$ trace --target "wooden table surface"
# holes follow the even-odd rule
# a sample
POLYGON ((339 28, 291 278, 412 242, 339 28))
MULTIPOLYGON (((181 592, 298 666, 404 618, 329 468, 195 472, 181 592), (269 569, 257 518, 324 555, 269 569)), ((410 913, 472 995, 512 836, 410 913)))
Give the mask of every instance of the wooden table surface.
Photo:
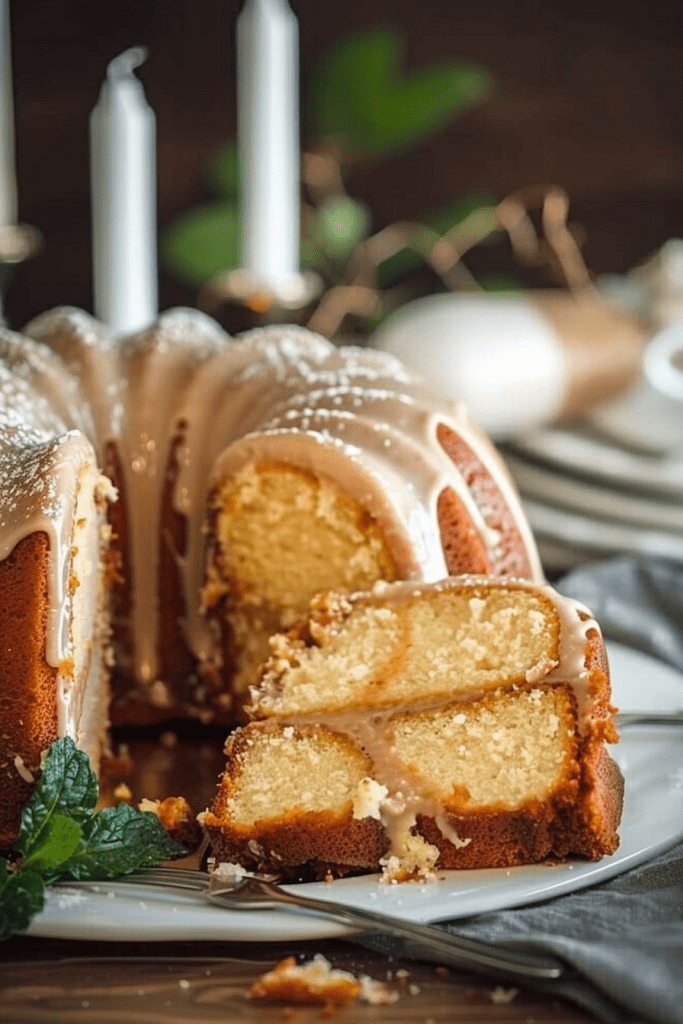
POLYGON ((0 947, 0 1024, 93 1022, 99 1024, 201 1024, 205 1022, 277 1024, 287 1020, 299 1024, 329 1019, 330 1009, 250 998, 253 982, 280 959, 291 954, 306 961, 321 952, 334 966, 381 981, 399 997, 393 1002, 374 1006, 355 1000, 331 1012, 336 1024, 363 1024, 374 1020, 390 1024, 427 1024, 466 1021, 572 1024, 595 1019, 566 1001, 504 986, 457 971, 409 961, 394 961, 338 940, 254 944, 186 942, 148 943, 81 942, 15 937, 0 947))

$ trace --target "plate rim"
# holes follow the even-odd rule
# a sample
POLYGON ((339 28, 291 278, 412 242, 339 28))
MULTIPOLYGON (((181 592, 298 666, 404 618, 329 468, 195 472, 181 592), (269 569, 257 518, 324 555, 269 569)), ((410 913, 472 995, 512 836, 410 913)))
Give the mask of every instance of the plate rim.
MULTIPOLYGON (((425 923, 451 920, 541 902, 606 881, 662 853, 683 838, 683 815, 667 815, 668 828, 655 835, 640 843, 633 841, 631 817, 639 818, 628 797, 636 795, 636 779, 630 778, 629 764, 647 745, 667 749, 678 734, 655 727, 631 728, 613 752, 628 782, 622 826, 628 838, 616 853, 597 862, 570 861, 555 865, 527 865, 516 868, 498 868, 443 872, 439 882, 408 883, 413 889, 381 884, 376 875, 337 880, 333 898, 357 906, 373 905, 382 911, 425 923), (468 897, 460 888, 444 893, 444 884, 464 877, 475 884, 468 897), (420 913, 419 907, 431 904, 423 895, 436 896, 443 909, 441 913, 420 913), (407 911, 400 904, 407 892, 414 898, 407 911), (511 876, 518 885, 505 882, 511 876), (354 888, 361 891, 350 900, 354 888)), ((352 930, 321 918, 281 911, 233 911, 198 902, 195 897, 184 898, 141 887, 126 892, 122 903, 143 912, 119 927, 110 919, 114 904, 110 895, 63 889, 47 893, 46 909, 34 918, 25 934, 36 937, 102 941, 174 941, 185 940, 273 942, 334 938, 350 934, 352 930), (71 915, 77 904, 92 916, 80 922, 71 915), (161 918, 155 920, 149 905, 162 905, 161 918), (62 913, 55 913, 57 902, 62 901, 62 913), (188 919, 183 907, 191 911, 188 919)), ((624 710, 654 710, 653 699, 662 711, 683 705, 683 674, 670 666, 623 644, 607 641, 608 659, 619 675, 628 670, 649 672, 645 699, 633 704, 628 680, 617 678, 614 697, 624 710)), ((292 886, 305 892, 330 893, 329 883, 317 882, 292 886)), ((664 765, 662 757, 649 757, 647 764, 664 765)), ((679 799, 683 812, 683 776, 679 799)))

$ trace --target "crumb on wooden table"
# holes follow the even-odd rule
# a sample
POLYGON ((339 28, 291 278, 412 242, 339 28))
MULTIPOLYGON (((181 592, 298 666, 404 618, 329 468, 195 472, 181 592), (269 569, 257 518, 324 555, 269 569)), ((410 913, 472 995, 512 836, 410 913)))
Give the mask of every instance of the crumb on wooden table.
POLYGON ((383 983, 364 975, 358 977, 347 971, 334 969, 326 958, 317 953, 310 962, 298 964, 293 956, 281 960, 272 970, 265 973, 255 982, 250 991, 251 997, 257 999, 273 999, 302 1004, 317 1004, 329 1008, 342 1006, 354 999, 374 1005, 392 1003, 398 999, 398 994, 390 989, 383 983))
POLYGON ((512 1002, 519 993, 519 988, 508 988, 499 985, 492 990, 490 997, 492 1003, 497 1004, 504 1004, 512 1002))

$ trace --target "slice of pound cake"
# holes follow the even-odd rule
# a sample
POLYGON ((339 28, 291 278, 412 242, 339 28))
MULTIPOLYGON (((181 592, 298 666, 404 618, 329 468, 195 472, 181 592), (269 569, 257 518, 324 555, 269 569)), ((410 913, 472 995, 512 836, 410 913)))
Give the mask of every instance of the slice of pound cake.
POLYGON ((587 609, 543 584, 465 575, 431 585, 408 583, 380 584, 371 592, 345 596, 330 594, 314 599, 307 621, 271 639, 272 652, 248 708, 252 721, 228 738, 228 765, 211 809, 202 817, 217 859, 290 878, 314 878, 383 870, 388 879, 424 878, 441 868, 509 866, 574 855, 593 860, 615 851, 624 783, 604 744, 616 741, 606 656, 599 628, 587 609))

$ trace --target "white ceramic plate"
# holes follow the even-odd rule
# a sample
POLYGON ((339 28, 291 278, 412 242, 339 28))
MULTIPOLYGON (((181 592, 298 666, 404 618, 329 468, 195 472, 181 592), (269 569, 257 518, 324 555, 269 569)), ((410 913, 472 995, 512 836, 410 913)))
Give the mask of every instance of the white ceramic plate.
MULTIPOLYGON (((534 431, 516 438, 507 445, 502 446, 504 455, 510 451, 573 474, 637 492, 663 496, 679 501, 683 495, 683 445, 666 453, 652 453, 631 451, 589 434, 558 427, 534 431)), ((681 432, 683 435, 683 412, 681 412, 681 432)))
MULTIPOLYGON (((486 911, 535 902, 595 884, 649 859, 683 836, 683 730, 676 727, 637 727, 627 729, 614 753, 626 778, 626 795, 619 852, 596 863, 572 863, 443 873, 437 881, 427 884, 383 885, 373 876, 296 886, 302 891, 359 907, 372 908, 415 921, 426 922, 468 916, 486 911)), ((202 904, 197 898, 171 895, 143 886, 107 893, 105 882, 100 893, 67 890, 49 891, 44 911, 34 919, 27 933, 35 936, 98 940, 182 940, 273 941, 324 938, 343 934, 346 929, 323 919, 285 911, 237 912, 202 904)), ((683 707, 683 675, 661 663, 615 643, 609 646, 615 700, 623 710, 676 710, 683 707)))
POLYGON ((583 478, 577 479, 555 468, 530 462, 508 453, 506 460, 523 498, 552 504, 559 509, 657 531, 668 531, 683 538, 683 500, 670 501, 658 496, 654 498, 617 490, 611 483, 605 486, 583 478))
MULTIPOLYGON (((642 377, 627 394, 611 402, 598 405, 586 417, 589 422, 619 444, 665 453, 678 450, 679 454, 683 443, 683 402, 679 399, 669 398, 662 391, 653 387, 647 378, 642 377)), ((657 359, 656 363, 660 371, 665 360, 657 359)), ((675 372, 676 384, 680 378, 680 372, 675 372)))
POLYGON ((545 541, 550 540, 573 548, 576 563, 592 558, 623 554, 668 558, 683 563, 683 538, 680 534, 615 520, 600 519, 531 499, 523 496, 524 508, 539 546, 542 550, 545 541))

